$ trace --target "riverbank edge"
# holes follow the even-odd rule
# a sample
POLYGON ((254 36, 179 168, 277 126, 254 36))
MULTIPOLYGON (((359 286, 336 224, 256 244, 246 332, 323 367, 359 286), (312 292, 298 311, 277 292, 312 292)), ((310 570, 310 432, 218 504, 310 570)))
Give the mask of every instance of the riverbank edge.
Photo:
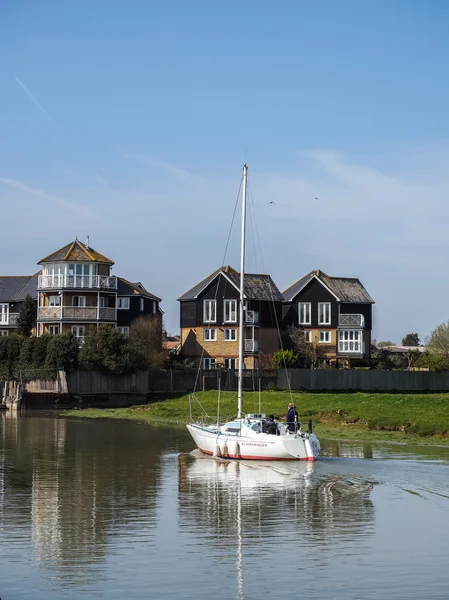
MULTIPOLYGON (((438 396, 427 394, 409 396, 394 394, 364 394, 360 393, 342 394, 318 394, 296 393, 291 396, 272 392, 264 402, 265 413, 281 414, 285 404, 292 399, 300 409, 300 419, 304 422, 312 418, 318 436, 324 439, 355 441, 399 443, 409 445, 418 445, 449 446, 449 394, 442 394, 438 396), (416 434, 413 428, 425 431, 425 435, 416 434), (377 419, 373 417, 373 413, 380 413, 377 419)), ((164 398, 158 395, 158 401, 124 408, 90 408, 61 411, 62 416, 82 418, 101 418, 134 420, 155 425, 172 425, 184 426, 189 420, 189 406, 188 395, 168 395, 164 398)), ((209 414, 216 412, 216 392, 206 392, 197 395, 201 403, 209 414)), ((223 406, 229 408, 230 400, 234 401, 236 395, 230 392, 223 394, 223 406)), ((255 404, 257 394, 246 395, 247 406, 251 406, 251 395, 255 404)), ((246 412, 258 412, 248 408, 246 412)))

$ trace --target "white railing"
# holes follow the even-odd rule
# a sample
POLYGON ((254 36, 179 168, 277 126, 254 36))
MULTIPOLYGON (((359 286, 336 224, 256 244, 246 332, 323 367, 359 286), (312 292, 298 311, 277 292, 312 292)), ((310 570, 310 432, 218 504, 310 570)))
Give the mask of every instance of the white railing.
POLYGON ((247 352, 258 352, 258 340, 246 339, 244 341, 244 351, 247 352))
POLYGON ((116 310, 115 308, 105 307, 100 307, 99 310, 99 319, 106 320, 116 320, 116 310))
POLYGON ((248 324, 258 324, 259 322, 259 311, 247 310, 245 312, 245 323, 248 324))
POLYGON ((116 318, 115 308, 93 306, 89 307, 53 306, 55 307, 39 307, 38 312, 38 320, 60 320, 61 318, 70 319, 91 320, 95 320, 99 319, 104 320, 115 320, 116 318))
POLYGON ((364 327, 365 323, 364 315, 360 314, 339 314, 339 326, 348 326, 352 327, 356 326, 360 327, 364 327))
POLYGON ((69 288, 73 289, 96 288, 117 290, 117 278, 103 275, 88 275, 84 276, 72 275, 40 275, 38 279, 38 289, 52 289, 69 288))
POLYGON ((16 325, 18 317, 19 317, 19 313, 3 313, 1 314, 0 315, 0 325, 16 325))

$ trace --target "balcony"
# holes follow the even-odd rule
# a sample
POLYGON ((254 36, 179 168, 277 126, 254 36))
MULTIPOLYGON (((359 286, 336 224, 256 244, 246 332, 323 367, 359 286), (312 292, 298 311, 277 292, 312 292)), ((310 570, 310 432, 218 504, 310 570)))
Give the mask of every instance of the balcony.
POLYGON ((108 276, 98 275, 88 275, 84 276, 72 275, 40 275, 38 279, 38 289, 41 290, 66 289, 102 289, 117 290, 117 278, 108 276))
POLYGON ((4 314, 0 314, 0 326, 15 326, 17 322, 18 316, 19 318, 19 313, 8 313, 4 314))
POLYGON ((259 311, 247 310, 246 309, 244 319, 244 323, 248 325, 257 325, 259 322, 259 311))
POLYGON ((244 341, 244 352, 247 353, 257 353, 258 351, 258 340, 246 339, 244 341))
POLYGON ((339 314, 339 327, 359 327, 363 328, 365 325, 365 320, 364 315, 360 314, 339 314))
POLYGON ((60 320, 64 319, 85 321, 98 320, 107 320, 116 321, 116 309, 109 307, 96 307, 98 306, 86 307, 58 306, 48 306, 46 307, 39 307, 38 312, 38 320, 43 321, 60 320))

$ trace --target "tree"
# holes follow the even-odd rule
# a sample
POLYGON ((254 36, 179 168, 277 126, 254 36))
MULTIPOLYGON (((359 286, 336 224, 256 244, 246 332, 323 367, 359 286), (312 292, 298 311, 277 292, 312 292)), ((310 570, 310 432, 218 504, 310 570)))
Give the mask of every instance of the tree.
POLYGON ((306 367, 311 368, 316 368, 318 364, 319 358, 323 355, 323 350, 316 341, 311 342, 307 341, 303 330, 297 327, 291 326, 287 329, 287 332, 289 343, 297 355, 298 359, 302 359, 306 367))
POLYGON ((131 324, 129 334, 129 342, 132 348, 140 360, 141 367, 147 369, 152 368, 156 369, 161 367, 164 361, 164 357, 162 349, 163 329, 162 324, 162 319, 160 315, 141 316, 131 324))
POLYGON ((61 335, 50 336, 48 343, 46 357, 46 367, 51 370, 55 371, 59 370, 63 370, 68 373, 76 370, 79 347, 78 340, 72 333, 68 332, 61 335))
POLYGON ((377 345, 378 348, 382 348, 386 346, 394 346, 395 344, 394 342, 390 341, 379 341, 377 345))
POLYGON ((22 304, 17 321, 17 326, 20 334, 26 337, 30 336, 33 328, 36 326, 36 303, 34 299, 28 294, 25 298, 22 304))
POLYGON ((419 333, 408 333, 402 340, 402 346, 419 346, 420 344, 420 340, 418 334, 419 333))
POLYGON ((88 329, 83 346, 79 354, 79 361, 83 369, 90 370, 97 370, 113 374, 120 374, 136 370, 138 366, 138 358, 132 348, 128 341, 119 331, 119 330, 108 325, 102 325, 95 327, 88 329))
POLYGON ((432 353, 444 358, 445 362, 449 364, 449 322, 441 324, 426 338, 425 345, 427 346, 429 353, 432 353))
POLYGON ((289 368, 295 366, 298 358, 291 350, 279 350, 273 354, 274 365, 276 369, 289 368))

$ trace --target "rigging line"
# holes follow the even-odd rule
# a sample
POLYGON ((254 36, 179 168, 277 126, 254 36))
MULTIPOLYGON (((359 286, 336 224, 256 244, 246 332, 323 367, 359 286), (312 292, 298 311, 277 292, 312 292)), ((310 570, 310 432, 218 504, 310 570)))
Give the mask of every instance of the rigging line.
MULTIPOLYGON (((273 293, 272 285, 269 285, 269 290, 271 301, 272 308, 275 319, 277 334, 279 339, 280 347, 283 354, 284 350, 276 309, 273 293)), ((263 253, 260 239, 259 230, 256 217, 255 218, 255 229, 260 251, 262 266, 264 272, 267 272, 265 268, 263 253)), ((293 401, 291 386, 288 372, 285 360, 284 353, 283 355, 283 360, 287 383, 288 389, 290 396, 290 400, 293 401)), ((251 196, 252 194, 251 185, 248 181, 251 196)))
MULTIPOLYGON (((234 223, 243 181, 243 174, 240 179, 239 189, 237 194, 232 218, 231 223, 229 230, 225 249, 220 270, 223 269, 225 262, 234 223)), ((202 346, 202 351, 200 356, 200 360, 194 385, 193 393, 196 393, 199 378, 202 368, 204 358, 205 350, 204 343, 202 346)), ((220 272, 216 288, 214 298, 212 299, 217 300, 218 291, 222 273, 220 272)), ((204 327, 203 329, 203 337, 204 335, 204 327)))

